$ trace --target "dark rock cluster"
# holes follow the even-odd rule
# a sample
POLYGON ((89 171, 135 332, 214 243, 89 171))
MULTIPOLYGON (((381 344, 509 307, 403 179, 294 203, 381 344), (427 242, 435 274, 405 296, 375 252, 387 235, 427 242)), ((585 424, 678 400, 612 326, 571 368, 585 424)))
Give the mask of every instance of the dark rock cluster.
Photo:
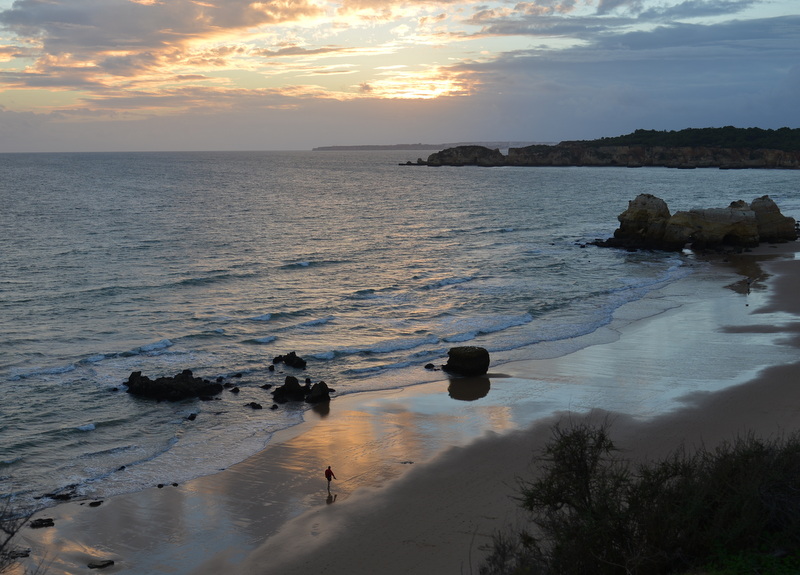
POLYGON ((288 366, 299 369, 305 369, 307 362, 301 357, 297 356, 296 352, 293 351, 285 355, 281 355, 277 356, 273 359, 273 364, 283 363, 288 366))
POLYGON ((177 401, 193 397, 207 398, 220 393, 224 386, 217 382, 213 382, 194 376, 191 370, 187 369, 172 377, 162 377, 152 380, 138 371, 131 373, 126 383, 128 393, 137 396, 166 401, 177 401))
POLYGON ((305 385, 301 385, 298 379, 293 376, 287 376, 283 385, 275 389, 272 393, 275 402, 281 404, 293 401, 300 402, 304 401, 308 403, 316 404, 330 401, 330 395, 334 390, 330 388, 323 380, 312 385, 310 379, 306 380, 305 385))

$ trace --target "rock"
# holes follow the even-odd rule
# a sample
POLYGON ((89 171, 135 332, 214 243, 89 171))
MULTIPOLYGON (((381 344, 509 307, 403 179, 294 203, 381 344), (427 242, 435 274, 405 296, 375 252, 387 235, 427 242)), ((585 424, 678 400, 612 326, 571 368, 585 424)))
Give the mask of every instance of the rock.
POLYGON ((671 215, 668 207, 665 201, 650 194, 641 194, 630 202, 627 209, 618 216, 619 227, 614 233, 614 239, 624 243, 633 242, 642 247, 655 247, 660 245, 663 241, 664 230, 671 215))
POLYGON ((264 384, 260 386, 261 389, 268 390, 272 388, 274 386, 271 384, 264 384))
POLYGON ((277 356, 273 359, 273 364, 281 363, 282 362, 287 366, 299 369, 305 369, 307 362, 303 359, 295 354, 297 353, 293 351, 288 354, 277 356))
POLYGON ((723 245, 738 247, 756 247, 759 243, 758 227, 755 214, 744 201, 732 202, 728 208, 695 209, 688 211, 676 212, 668 221, 663 238, 663 244, 666 249, 680 250, 688 243, 695 249, 715 248, 723 245))
POLYGON ((490 362, 490 357, 488 352, 485 348, 474 346, 452 347, 448 352, 448 362, 441 368, 446 372, 464 376, 483 375, 487 373, 490 362))
POLYGON ((89 503, 90 508, 91 507, 99 507, 101 504, 102 506, 103 501, 93 501, 89 503))
POLYGON ((194 377, 191 371, 187 369, 173 377, 162 377, 152 380, 142 375, 140 371, 132 372, 126 383, 128 393, 137 396, 160 400, 173 401, 196 397, 205 400, 221 392, 224 388, 221 384, 202 379, 198 377, 194 377))
POLYGON ((295 376, 287 376, 283 385, 278 387, 272 392, 275 403, 285 403, 289 401, 303 401, 305 398, 305 391, 295 376))
POLYGON ((431 154, 426 163, 429 166, 460 166, 473 165, 487 167, 506 165, 506 157, 497 149, 490 149, 483 146, 473 145, 450 148, 431 154))
POLYGON ((112 566, 116 563, 112 560, 97 560, 91 562, 87 565, 89 569, 104 569, 108 567, 112 566))
MULTIPOLYGON (((296 377, 291 376, 287 376, 284 385, 277 388, 272 392, 275 403, 286 403, 290 401, 304 401, 314 404, 330 402, 330 394, 335 391, 328 387, 326 383, 322 381, 312 385, 309 378, 303 386, 296 377)), ((273 405, 272 409, 276 409, 277 405, 273 405)))
POLYGON ((263 409, 263 407, 262 405, 258 403, 253 401, 245 405, 251 407, 252 409, 257 410, 263 409))
POLYGON ((649 194, 641 194, 630 202, 628 207, 618 218, 621 224, 610 240, 592 242, 600 247, 616 247, 630 249, 654 249, 670 251, 680 251, 690 244, 693 249, 719 249, 726 246, 740 249, 757 246, 761 241, 793 241, 798 238, 794 219, 782 215, 777 206, 768 196, 759 197, 749 205, 741 200, 733 202, 726 208, 693 209, 688 211, 679 211, 671 216, 665 201, 649 194))
POLYGON ((314 404, 330 401, 330 390, 324 381, 320 381, 312 386, 305 398, 306 402, 314 404))
POLYGON ((782 215, 777 205, 767 194, 752 201, 749 208, 755 213, 758 230, 758 234, 761 242, 777 242, 794 241, 798 238, 797 231, 796 222, 793 218, 782 215))
POLYGON ((54 520, 51 518, 39 518, 30 522, 30 527, 33 529, 37 529, 49 527, 54 527, 54 520))

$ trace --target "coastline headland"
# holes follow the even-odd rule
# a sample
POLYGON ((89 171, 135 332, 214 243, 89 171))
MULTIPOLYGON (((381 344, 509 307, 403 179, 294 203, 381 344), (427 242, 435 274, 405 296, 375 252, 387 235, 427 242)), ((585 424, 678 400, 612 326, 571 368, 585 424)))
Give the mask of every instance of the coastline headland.
POLYGON ((416 164, 409 161, 404 165, 449 166, 465 166, 500 167, 505 166, 550 167, 588 166, 601 167, 664 167, 685 169, 702 168, 737 169, 800 169, 800 151, 752 148, 670 147, 663 146, 621 145, 597 146, 573 142, 554 145, 534 145, 521 148, 510 148, 506 156, 497 149, 492 149, 481 146, 461 146, 447 149, 431 154, 427 160, 418 159, 416 164))
POLYGON ((432 154, 425 160, 419 158, 416 163, 409 161, 403 165, 452 166, 464 166, 471 165, 487 167, 514 166, 583 166, 664 167, 685 169, 702 168, 737 169, 800 169, 800 129, 763 130, 756 128, 742 129, 731 127, 719 128, 689 129, 673 132, 640 130, 624 136, 585 141, 565 141, 555 145, 534 144, 521 147, 509 147, 505 156, 499 146, 463 145, 447 148, 432 154))

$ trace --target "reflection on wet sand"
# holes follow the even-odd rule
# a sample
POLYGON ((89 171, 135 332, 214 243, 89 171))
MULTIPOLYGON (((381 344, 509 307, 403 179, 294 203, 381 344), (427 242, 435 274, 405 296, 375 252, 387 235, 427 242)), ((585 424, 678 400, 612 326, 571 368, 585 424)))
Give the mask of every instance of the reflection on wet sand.
POLYGON ((486 376, 477 376, 475 377, 462 377, 452 378, 448 387, 449 396, 454 399, 464 401, 473 401, 487 396, 490 390, 491 384, 490 378, 486 376))

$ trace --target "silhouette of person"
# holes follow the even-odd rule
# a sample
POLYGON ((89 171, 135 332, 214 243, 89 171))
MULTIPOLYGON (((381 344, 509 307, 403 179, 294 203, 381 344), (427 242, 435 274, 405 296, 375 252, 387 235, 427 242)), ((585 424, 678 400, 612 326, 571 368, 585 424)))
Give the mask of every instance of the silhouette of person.
POLYGON ((336 477, 331 468, 331 466, 328 466, 324 473, 325 477, 327 480, 328 492, 330 492, 330 488, 331 482, 332 479, 336 479, 336 477))

